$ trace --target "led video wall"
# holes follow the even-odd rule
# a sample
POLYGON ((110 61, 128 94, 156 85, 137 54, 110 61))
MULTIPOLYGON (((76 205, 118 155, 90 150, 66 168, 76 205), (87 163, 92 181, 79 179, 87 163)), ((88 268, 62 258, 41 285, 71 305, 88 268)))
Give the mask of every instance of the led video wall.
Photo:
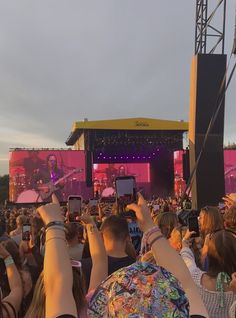
MULTIPOLYGON (((224 150, 224 163, 225 185, 225 193, 235 193, 236 191, 236 150, 224 150)), ((184 152, 185 151, 182 150, 174 152, 174 160, 175 182, 175 194, 180 196, 183 192, 185 188, 186 184, 184 180, 183 179, 183 162, 182 157, 184 152)))
POLYGON ((103 163, 101 164, 94 164, 93 167, 94 191, 95 195, 96 193, 100 196, 104 197, 111 196, 115 194, 115 178, 119 176, 135 176, 137 186, 138 190, 141 190, 145 192, 149 191, 150 181, 150 163, 111 163, 107 164, 103 163))
POLYGON ((26 203, 47 202, 51 200, 51 194, 54 192, 57 196, 60 202, 66 202, 68 195, 75 194, 81 194, 84 192, 85 182, 85 157, 83 151, 63 150, 15 150, 10 152, 9 171, 9 175, 10 179, 9 184, 9 201, 16 203, 26 203))

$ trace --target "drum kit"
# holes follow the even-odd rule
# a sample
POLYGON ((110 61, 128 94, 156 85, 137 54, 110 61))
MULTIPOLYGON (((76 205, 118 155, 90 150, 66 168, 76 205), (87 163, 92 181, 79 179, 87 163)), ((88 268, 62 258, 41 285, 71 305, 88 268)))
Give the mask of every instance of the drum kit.
POLYGON ((100 179, 95 179, 93 183, 94 191, 95 196, 104 197, 110 197, 115 195, 115 187, 112 187, 108 185, 108 179, 104 177, 100 179))
MULTIPOLYGON (((10 182, 10 190, 9 197, 11 202, 22 203, 26 203, 43 202, 42 191, 34 191, 32 184, 32 175, 27 175, 24 166, 19 166, 11 168, 10 175, 11 175, 10 182)), ((67 199, 69 193, 73 193, 73 190, 75 190, 75 185, 77 191, 82 189, 77 189, 79 184, 81 188, 81 182, 79 179, 81 172, 85 169, 80 169, 72 167, 64 167, 64 175, 61 179, 65 182, 64 192, 62 193, 63 199, 67 199), (72 178, 70 177, 75 174, 78 176, 72 178)), ((56 185, 59 180, 53 184, 56 185)))
MULTIPOLYGON (((11 169, 10 188, 10 193, 9 195, 12 202, 22 203, 27 202, 31 202, 33 201, 29 201, 32 199, 32 193, 30 193, 31 195, 25 202, 22 198, 28 197, 29 193, 28 192, 30 187, 30 178, 26 175, 24 166, 20 166, 15 168, 11 169)), ((38 194, 35 192, 34 190, 35 194, 38 194)))

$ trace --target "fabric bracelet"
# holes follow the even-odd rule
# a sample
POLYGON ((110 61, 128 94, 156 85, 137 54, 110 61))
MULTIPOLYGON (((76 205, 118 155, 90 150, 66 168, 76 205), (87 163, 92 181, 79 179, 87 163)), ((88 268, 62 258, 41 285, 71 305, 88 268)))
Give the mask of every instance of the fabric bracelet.
POLYGON ((151 228, 145 232, 144 231, 143 237, 141 243, 140 256, 144 255, 149 250, 148 247, 148 241, 151 235, 157 232, 160 232, 160 230, 158 226, 155 226, 151 228))
POLYGON ((150 249, 151 249, 153 244, 157 241, 162 238, 164 238, 164 237, 162 234, 158 236, 153 239, 149 244, 150 249))
POLYGON ((53 226, 57 226, 64 227, 64 222, 60 221, 51 221, 53 222, 49 222, 45 227, 45 231, 46 230, 51 227, 53 226))
POLYGON ((8 257, 4 259, 5 266, 7 267, 13 264, 14 264, 14 260, 13 260, 12 256, 8 256, 8 257))
POLYGON ((65 241, 63 242, 67 243, 66 239, 62 237, 54 237, 47 239, 45 243, 45 245, 50 241, 55 239, 59 239, 65 241))

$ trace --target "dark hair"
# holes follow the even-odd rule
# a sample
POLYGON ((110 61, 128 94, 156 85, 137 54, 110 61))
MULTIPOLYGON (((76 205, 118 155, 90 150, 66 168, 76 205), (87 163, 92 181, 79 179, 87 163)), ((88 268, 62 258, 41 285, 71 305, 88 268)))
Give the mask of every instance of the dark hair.
POLYGON ((50 157, 52 156, 56 158, 56 162, 57 162, 57 158, 55 154, 51 153, 47 155, 49 156, 46 157, 46 162, 48 163, 50 157))
POLYGON ((223 222, 223 218, 218 208, 213 206, 207 206, 203 208, 202 208, 200 212, 200 213, 203 212, 204 216, 204 227, 200 229, 201 231, 202 238, 205 239, 206 235, 210 233, 212 233, 218 230, 220 230, 224 228, 223 222))
POLYGON ((172 230, 176 227, 178 223, 178 219, 177 215, 173 212, 163 212, 165 213, 160 213, 156 219, 159 227, 163 235, 168 239, 170 238, 172 230))
POLYGON ((78 229, 77 224, 73 223, 67 223, 65 224, 66 232, 66 240, 70 241, 74 239, 77 235, 78 237, 78 229))
POLYGON ((223 218, 224 219, 225 227, 232 230, 236 232, 236 207, 232 206, 232 207, 225 211, 223 218))
POLYGON ((0 219, 0 236, 2 236, 6 231, 6 223, 5 219, 1 214, 0 219))
POLYGON ((226 230, 220 230, 210 235, 209 243, 208 248, 208 253, 207 253, 209 265, 209 269, 207 274, 212 277, 217 277, 218 273, 222 272, 226 272, 230 277, 234 271, 236 273, 236 238, 234 234, 230 231, 226 230))
POLYGON ((101 226, 101 232, 106 235, 106 234, 112 238, 113 239, 120 241, 125 241, 126 239, 129 235, 128 223, 127 223, 126 219, 116 215, 112 215, 106 218, 101 226))

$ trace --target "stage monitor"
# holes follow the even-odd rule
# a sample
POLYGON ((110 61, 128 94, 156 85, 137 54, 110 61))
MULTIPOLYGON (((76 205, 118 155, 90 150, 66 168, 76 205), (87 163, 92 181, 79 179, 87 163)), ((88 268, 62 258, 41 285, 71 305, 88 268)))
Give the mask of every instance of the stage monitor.
POLYGON ((50 199, 50 193, 55 192, 60 202, 66 202, 68 195, 78 194, 86 197, 86 199, 92 196, 92 192, 90 189, 91 195, 85 184, 85 160, 84 151, 64 150, 15 150, 10 152, 9 171, 10 180, 9 181, 9 201, 15 203, 29 203, 48 202, 50 199))
POLYGON ((107 197, 115 195, 115 178, 119 176, 135 176, 137 187, 145 196, 150 192, 150 163, 111 163, 107 164, 103 163, 101 164, 93 164, 93 173, 94 195, 96 196, 107 197))

